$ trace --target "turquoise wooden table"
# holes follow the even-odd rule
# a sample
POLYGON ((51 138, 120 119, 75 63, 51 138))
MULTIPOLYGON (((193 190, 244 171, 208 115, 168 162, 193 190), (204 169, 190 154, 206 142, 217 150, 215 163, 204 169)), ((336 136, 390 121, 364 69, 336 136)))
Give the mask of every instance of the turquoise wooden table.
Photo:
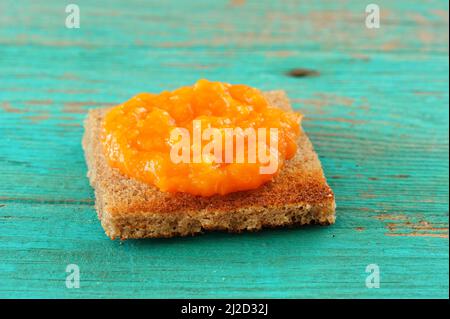
POLYGON ((366 28, 366 1, 153 1, 73 1, 80 9, 80 28, 66 28, 66 1, 1 0, 0 10, 0 297, 86 298, 93 297, 179 297, 370 298, 449 297, 449 233, 448 229, 449 193, 449 82, 448 1, 375 1, 380 9, 380 28, 366 28), (199 78, 249 84, 264 90, 285 89, 296 108, 305 114, 304 126, 320 157, 330 185, 335 192, 338 207, 336 225, 273 230, 237 235, 222 233, 175 239, 112 241, 105 236, 95 214, 93 192, 88 183, 81 143, 82 123, 88 109, 117 104, 142 91, 156 92, 191 84, 199 78), (79 268, 80 288, 66 287, 66 266, 73 263, 79 268), (380 288, 372 288, 376 267, 379 271, 380 288))

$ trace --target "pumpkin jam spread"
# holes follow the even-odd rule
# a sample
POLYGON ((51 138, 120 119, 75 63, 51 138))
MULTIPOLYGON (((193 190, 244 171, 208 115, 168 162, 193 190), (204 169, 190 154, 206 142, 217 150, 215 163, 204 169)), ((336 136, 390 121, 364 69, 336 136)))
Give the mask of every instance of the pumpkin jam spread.
POLYGON ((271 180, 283 166, 284 161, 293 157, 297 149, 296 141, 300 133, 301 114, 284 111, 270 104, 259 90, 245 85, 235 85, 219 82, 213 82, 201 79, 192 86, 182 87, 171 92, 165 91, 159 94, 143 93, 136 95, 128 101, 109 110, 102 123, 101 139, 108 164, 127 176, 155 186, 165 192, 182 192, 201 196, 222 195, 238 191, 254 189, 271 180), (184 161, 179 160, 178 151, 175 161, 173 148, 180 145, 180 137, 187 137, 190 146, 184 154, 184 161), (195 131, 199 128, 214 128, 214 143, 205 154, 205 148, 212 141, 195 131), (261 168, 267 165, 267 158, 276 160, 275 169, 261 174, 261 168), (241 132, 252 129, 259 133, 267 129, 267 134, 256 134, 257 142, 241 132), (256 145, 263 150, 260 156, 250 156, 250 150, 255 150, 251 145, 256 145), (237 147, 239 133, 244 138, 239 141, 247 141, 241 148, 237 147), (232 146, 236 151, 229 153, 224 145, 232 146), (230 130, 237 133, 229 139, 230 130), (274 136, 270 135, 274 128, 278 133, 274 136), (276 148, 271 145, 275 138, 276 148))

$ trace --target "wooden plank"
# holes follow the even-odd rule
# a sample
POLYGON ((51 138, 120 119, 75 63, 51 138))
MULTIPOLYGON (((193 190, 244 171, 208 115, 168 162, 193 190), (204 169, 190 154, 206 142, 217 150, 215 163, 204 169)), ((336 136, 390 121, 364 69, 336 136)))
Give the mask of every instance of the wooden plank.
POLYGON ((91 1, 77 1, 81 9, 81 29, 69 30, 64 27, 64 7, 59 1, 7 1, 0 3, 0 141, 0 297, 366 297, 371 298, 448 297, 448 145, 449 96, 448 91, 448 1, 378 1, 382 11, 381 30, 370 30, 364 27, 364 3, 356 1, 310 2, 231 1, 157 2, 145 6, 141 1, 108 1, 108 7, 97 6, 91 1), (191 238, 113 242, 106 238, 94 214, 94 197, 85 175, 86 169, 80 144, 84 115, 89 108, 114 105, 141 91, 157 92, 189 84, 202 77, 209 79, 250 84, 263 90, 285 89, 296 108, 306 115, 304 125, 321 159, 330 184, 336 194, 338 207, 336 224, 330 227, 309 227, 239 235, 213 234, 191 238), (381 289, 367 289, 365 266, 378 263, 381 271, 381 289), (67 289, 65 268, 71 262, 80 266, 81 289, 67 289), (286 73, 299 67, 317 71, 316 76, 292 77, 286 73))
POLYGON ((253 234, 231 235, 222 233, 172 240, 153 240, 127 241, 123 243, 109 241, 104 236, 91 207, 87 205, 69 204, 42 205, 19 203, 10 203, 1 209, 2 241, 0 275, 3 297, 58 297, 149 297, 355 297, 401 296, 406 297, 442 297, 446 287, 446 276, 442 266, 448 256, 442 246, 444 239, 429 237, 384 237, 386 230, 383 224, 377 220, 342 211, 339 222, 334 227, 308 227, 300 229, 266 231, 253 234), (381 289, 366 289, 365 284, 365 267, 371 263, 379 264, 382 275, 381 289), (65 284, 65 266, 72 263, 79 265, 81 273, 81 289, 66 289, 65 284), (356 230, 355 225, 364 225, 366 229, 356 230), (428 259, 434 262, 423 262, 428 259))

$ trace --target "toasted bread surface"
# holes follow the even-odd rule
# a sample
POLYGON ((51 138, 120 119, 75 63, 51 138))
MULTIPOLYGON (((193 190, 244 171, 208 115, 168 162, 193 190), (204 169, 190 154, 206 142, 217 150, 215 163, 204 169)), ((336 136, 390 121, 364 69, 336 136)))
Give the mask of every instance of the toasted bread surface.
MULTIPOLYGON (((334 194, 326 182, 320 162, 306 134, 302 131, 298 141, 298 149, 295 156, 287 161, 277 176, 270 182, 254 190, 237 192, 225 195, 217 195, 210 197, 202 197, 184 193, 163 193, 155 187, 124 176, 116 169, 110 167, 105 158, 99 136, 102 119, 108 109, 91 109, 85 122, 85 132, 82 142, 88 167, 88 176, 91 184, 95 191, 97 214, 106 233, 111 239, 118 238, 124 239, 133 238, 184 236, 208 230, 224 230, 234 232, 246 230, 257 230, 262 228, 315 223, 322 224, 335 223, 335 205, 334 194)), ((290 104, 284 91, 272 91, 263 93, 271 104, 284 109, 290 109, 290 104)))

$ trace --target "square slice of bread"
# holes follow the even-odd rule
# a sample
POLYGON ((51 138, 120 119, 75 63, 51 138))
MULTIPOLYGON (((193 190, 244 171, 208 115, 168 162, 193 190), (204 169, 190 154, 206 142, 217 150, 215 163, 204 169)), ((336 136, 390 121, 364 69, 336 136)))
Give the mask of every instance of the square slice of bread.
MULTIPOLYGON (((252 231, 267 227, 276 227, 292 225, 317 224, 327 225, 335 222, 335 204, 334 195, 327 183, 319 160, 306 134, 302 131, 298 141, 298 149, 296 155, 286 162, 279 174, 270 182, 254 190, 237 192, 222 196, 203 197, 182 193, 169 193, 161 192, 155 187, 124 176, 116 169, 110 167, 106 161, 99 136, 102 119, 107 109, 90 110, 85 123, 85 131, 82 143, 88 168, 88 176, 91 184, 95 191, 97 214, 106 233, 111 239, 118 238, 122 239, 183 236, 196 234, 208 230, 224 230, 232 232, 252 231)), ((263 93, 271 104, 284 109, 291 109, 289 101, 284 91, 272 91, 263 93)))

